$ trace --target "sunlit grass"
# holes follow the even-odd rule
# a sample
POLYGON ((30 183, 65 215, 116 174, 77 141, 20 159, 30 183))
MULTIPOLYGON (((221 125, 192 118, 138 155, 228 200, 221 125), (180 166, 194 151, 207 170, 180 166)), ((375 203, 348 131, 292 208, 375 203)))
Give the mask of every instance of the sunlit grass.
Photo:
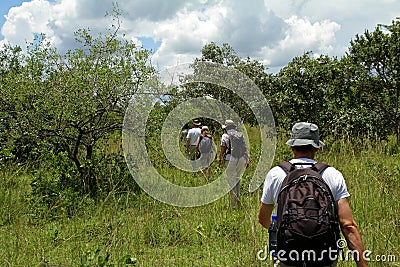
MULTIPOLYGON (((255 166, 251 165, 243 178, 240 208, 236 210, 230 209, 228 195, 208 205, 192 208, 174 207, 157 201, 144 193, 126 196, 110 194, 107 198, 93 207, 86 207, 81 216, 60 216, 54 219, 45 215, 40 219, 32 219, 34 213, 29 196, 31 171, 27 168, 15 167, 1 170, 0 185, 0 266, 35 266, 41 265, 82 266, 134 266, 272 266, 271 261, 259 261, 256 254, 268 244, 268 233, 257 223, 257 217, 261 188, 253 193, 247 191, 249 181, 255 166)), ((400 194, 399 190, 400 176, 400 155, 396 150, 397 145, 393 140, 378 142, 374 140, 363 140, 356 145, 342 140, 334 141, 326 140, 326 146, 318 155, 318 160, 326 162, 334 166, 343 173, 351 196, 350 203, 356 220, 360 228, 365 248, 372 251, 371 258, 377 255, 395 255, 398 262, 374 262, 369 266, 400 266, 400 194)), ((193 180, 185 183, 194 186, 207 182, 200 177, 184 174, 173 169, 160 167, 164 175, 170 175, 171 179, 193 180)), ((290 159, 291 153, 284 144, 285 138, 280 138, 277 147, 275 162, 290 159)), ((257 138, 250 132, 251 145, 257 152, 257 138)), ((340 262, 338 266, 355 266, 354 262, 340 262)), ((215 165, 216 174, 220 171, 215 165)))

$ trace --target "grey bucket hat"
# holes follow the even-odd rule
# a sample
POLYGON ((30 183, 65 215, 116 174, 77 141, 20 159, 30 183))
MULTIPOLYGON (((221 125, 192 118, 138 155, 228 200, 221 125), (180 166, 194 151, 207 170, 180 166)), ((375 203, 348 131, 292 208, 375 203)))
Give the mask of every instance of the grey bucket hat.
POLYGON ((228 126, 235 126, 235 124, 233 120, 227 119, 226 121, 225 119, 225 123, 226 124, 222 125, 223 130, 224 129, 228 126))
POLYGON ((316 148, 321 148, 324 144, 323 142, 319 140, 319 130, 317 125, 311 123, 305 122, 301 122, 297 123, 293 126, 292 131, 291 139, 285 143, 289 146, 300 146, 311 145, 316 148))

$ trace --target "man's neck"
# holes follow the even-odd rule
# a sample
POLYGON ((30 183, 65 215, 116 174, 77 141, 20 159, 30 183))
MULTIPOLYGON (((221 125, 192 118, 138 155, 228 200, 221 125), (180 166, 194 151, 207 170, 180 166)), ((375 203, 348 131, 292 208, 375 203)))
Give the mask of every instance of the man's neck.
POLYGON ((296 159, 305 158, 314 160, 315 156, 315 152, 310 152, 312 153, 294 153, 294 159, 296 159))

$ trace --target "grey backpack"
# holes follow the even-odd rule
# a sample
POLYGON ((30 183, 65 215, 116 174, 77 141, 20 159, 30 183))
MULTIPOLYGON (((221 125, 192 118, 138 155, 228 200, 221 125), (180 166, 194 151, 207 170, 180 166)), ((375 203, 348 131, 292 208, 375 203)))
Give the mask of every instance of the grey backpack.
POLYGON ((244 156, 247 150, 246 148, 246 144, 244 138, 243 133, 239 132, 235 130, 230 130, 228 131, 229 139, 229 150, 228 155, 230 152, 231 156, 232 156, 238 159, 244 156))
POLYGON ((212 138, 208 136, 201 136, 200 138, 199 149, 200 153, 204 154, 208 153, 212 153, 213 151, 213 147, 212 138))

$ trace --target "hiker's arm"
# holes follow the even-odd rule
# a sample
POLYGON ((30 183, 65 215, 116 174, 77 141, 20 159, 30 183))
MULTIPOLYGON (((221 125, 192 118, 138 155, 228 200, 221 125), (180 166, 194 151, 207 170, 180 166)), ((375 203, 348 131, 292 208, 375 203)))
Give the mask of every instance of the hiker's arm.
POLYGON ((217 148, 214 137, 212 137, 212 140, 213 150, 215 153, 215 161, 217 158, 217 148))
POLYGON ((368 266, 363 254, 364 253, 364 249, 358 227, 352 215, 351 209, 347 198, 343 198, 338 201, 338 210, 339 220, 341 228, 343 234, 346 239, 348 248, 351 250, 359 251, 358 252, 359 257, 354 257, 358 267, 363 267, 368 266))
POLYGON ((244 156, 246 163, 246 165, 245 165, 247 169, 249 166, 249 158, 247 150, 246 151, 246 152, 244 156))
POLYGON ((189 151, 189 140, 191 139, 187 138, 186 139, 186 153, 190 152, 189 151))
POLYGON ((197 154, 199 152, 199 148, 200 138, 199 136, 196 142, 196 147, 195 150, 197 154))
POLYGON ((271 216, 274 208, 274 204, 265 204, 261 202, 261 203, 258 216, 258 220, 261 225, 265 228, 268 228, 271 222, 271 216))

